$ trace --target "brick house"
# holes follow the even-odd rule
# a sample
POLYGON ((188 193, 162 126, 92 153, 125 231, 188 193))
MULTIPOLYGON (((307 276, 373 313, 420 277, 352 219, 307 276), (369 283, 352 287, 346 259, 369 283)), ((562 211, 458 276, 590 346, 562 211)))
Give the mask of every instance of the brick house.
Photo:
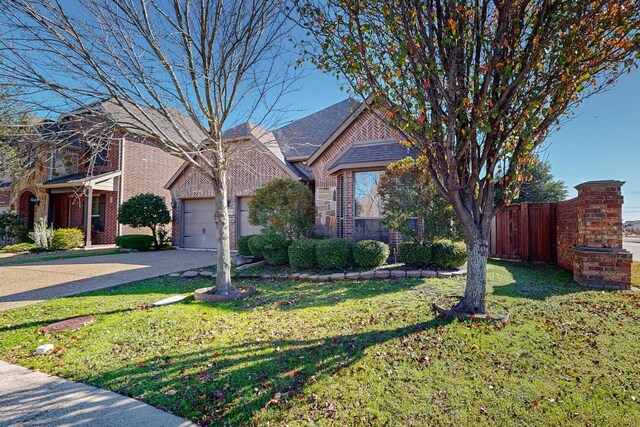
MULTIPOLYGON (((80 228, 86 233, 86 246, 94 244, 113 244, 117 235, 136 233, 146 233, 146 230, 134 229, 117 223, 117 214, 120 204, 136 194, 148 192, 158 194, 170 202, 170 193, 162 186, 182 164, 182 160, 170 155, 153 145, 151 140, 133 131, 127 124, 126 113, 111 100, 104 100, 84 109, 64 114, 55 121, 44 121, 36 127, 34 134, 26 144, 31 145, 24 155, 29 157, 26 171, 6 186, 4 198, 0 187, 0 209, 3 200, 7 199, 8 208, 21 214, 27 227, 32 228, 35 221, 43 218, 55 228, 80 228)), ((148 110, 152 118, 153 111, 148 110)))
MULTIPOLYGON (((307 183, 315 194, 315 224, 318 232, 355 240, 371 238, 395 244, 401 238, 398 234, 383 228, 381 224, 382 214, 377 188, 378 177, 388 164, 415 153, 399 144, 399 137, 373 112, 368 109, 368 104, 348 99, 274 130, 267 130, 249 122, 225 132, 225 148, 228 154, 228 199, 231 233, 231 245, 234 249, 237 237, 259 232, 259 228, 248 222, 248 205, 254 192, 269 180, 278 177, 290 177, 307 183)), ((185 163, 168 182, 166 187, 171 193, 174 208, 173 241, 177 247, 215 249, 216 236, 213 218, 213 196, 206 179, 196 170, 185 163)))

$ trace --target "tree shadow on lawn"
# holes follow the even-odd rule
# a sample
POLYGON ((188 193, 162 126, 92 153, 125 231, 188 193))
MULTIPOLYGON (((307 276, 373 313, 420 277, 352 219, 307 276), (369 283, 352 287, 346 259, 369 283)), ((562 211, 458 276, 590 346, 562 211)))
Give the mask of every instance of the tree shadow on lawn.
MULTIPOLYGON (((240 312, 264 306, 275 309, 287 311, 312 307, 323 307, 338 304, 349 300, 374 298, 381 295, 403 292, 424 284, 424 279, 404 279, 402 280, 387 280, 348 282, 326 282, 322 283, 274 281, 270 282, 251 282, 237 281, 233 284, 257 286, 259 292, 250 298, 226 303, 206 303, 195 301, 192 296, 176 304, 197 304, 205 309, 213 309, 240 312)), ((200 278, 187 280, 176 278, 157 278, 61 298, 54 301, 63 304, 68 301, 71 305, 85 297, 100 298, 116 298, 128 296, 145 295, 144 300, 129 301, 126 307, 113 308, 111 303, 98 306, 89 306, 78 304, 78 309, 73 311, 65 310, 66 316, 0 326, 0 332, 13 331, 26 328, 41 327, 73 317, 88 315, 100 316, 137 311, 142 309, 155 310, 162 309, 162 307, 150 307, 146 305, 170 295, 192 293, 195 289, 212 285, 210 280, 200 278)), ((15 310, 27 310, 34 306, 12 309, 15 310)))
POLYGON ((145 401, 205 425, 248 425, 257 411, 271 404, 284 408, 297 401, 310 398, 304 395, 304 387, 330 375, 348 373, 347 369, 361 359, 368 348, 380 344, 448 324, 449 319, 435 318, 429 321, 391 330, 380 330, 318 339, 294 340, 255 341, 235 344, 193 352, 152 358, 129 364, 118 369, 80 380, 134 397, 142 397, 145 401))
POLYGON ((231 303, 202 303, 191 300, 184 302, 200 304, 206 307, 212 307, 235 311, 243 311, 262 306, 267 306, 286 311, 315 307, 324 307, 342 303, 351 300, 363 300, 379 296, 403 292, 425 284, 425 279, 400 279, 396 280, 337 281, 333 282, 322 282, 316 283, 308 282, 271 281, 267 282, 237 281, 233 284, 240 286, 256 286, 258 291, 254 296, 231 303))
POLYGON ((491 260, 490 264, 504 268, 513 277, 513 282, 505 285, 492 286, 494 296, 501 296, 513 298, 522 298, 542 301, 552 296, 558 296, 582 292, 588 290, 573 281, 572 273, 553 265, 522 262, 512 262, 491 260))

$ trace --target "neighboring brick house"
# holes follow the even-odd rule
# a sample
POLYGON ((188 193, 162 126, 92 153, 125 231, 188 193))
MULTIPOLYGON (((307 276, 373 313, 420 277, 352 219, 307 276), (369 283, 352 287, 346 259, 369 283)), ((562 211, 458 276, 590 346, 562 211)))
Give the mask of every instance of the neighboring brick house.
MULTIPOLYGON (((248 223, 248 204, 256 189, 274 177, 291 177, 307 183, 315 194, 315 222, 318 232, 356 240, 370 238, 396 243, 401 236, 382 228, 382 213, 377 187, 378 175, 392 162, 416 153, 399 145, 399 139, 379 117, 368 109, 368 103, 361 103, 348 99, 275 130, 269 131, 248 123, 225 132, 225 147, 230 154, 228 172, 228 201, 231 231, 231 246, 235 249, 235 241, 240 236, 256 233, 260 229, 248 223)), ((173 241, 178 247, 214 249, 217 244, 212 212, 213 202, 210 184, 197 170, 185 164, 165 186, 171 191, 175 211, 173 229, 173 241)))
MULTIPOLYGON (((116 235, 147 232, 120 225, 117 220, 117 214, 120 204, 136 194, 148 192, 160 195, 170 202, 170 193, 162 186, 182 164, 182 160, 169 154, 154 146, 151 140, 131 131, 127 124, 126 113, 112 101, 106 100, 95 104, 83 110, 78 110, 62 115, 56 122, 46 121, 37 126, 33 140, 37 147, 29 152, 30 158, 27 171, 18 178, 14 178, 10 185, 9 208, 23 215, 26 227, 32 228, 35 221, 43 218, 55 228, 73 227, 82 229, 86 234, 86 244, 114 244, 116 235)), ((198 131, 190 128, 189 133, 198 131)))

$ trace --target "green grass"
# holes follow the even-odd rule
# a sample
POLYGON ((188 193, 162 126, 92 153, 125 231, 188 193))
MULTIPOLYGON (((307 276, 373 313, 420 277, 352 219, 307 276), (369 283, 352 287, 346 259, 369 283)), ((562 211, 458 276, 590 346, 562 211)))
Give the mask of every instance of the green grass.
POLYGON ((207 282, 165 278, 58 300, 0 313, 0 355, 8 361, 132 396, 205 425, 355 426, 495 425, 640 426, 640 293, 586 290, 573 283, 569 274, 553 267, 490 261, 489 272, 489 299, 493 307, 509 309, 512 319, 503 329, 490 324, 472 324, 436 318, 429 307, 434 298, 461 293, 464 281, 444 279, 317 283, 258 282, 259 292, 253 299, 223 304, 204 304, 190 300, 171 306, 146 308, 146 304, 171 294, 188 293, 207 282), (53 321, 81 314, 95 314, 96 322, 78 331, 45 336, 36 330, 53 321), (60 351, 46 356, 35 356, 34 347, 51 341, 60 351))
POLYGON ((119 249, 114 248, 112 249, 96 250, 84 251, 80 250, 59 252, 55 253, 20 253, 16 254, 12 253, 0 253, 0 267, 5 266, 24 264, 28 263, 48 261, 64 259, 79 258, 103 255, 119 254, 123 252, 119 249))

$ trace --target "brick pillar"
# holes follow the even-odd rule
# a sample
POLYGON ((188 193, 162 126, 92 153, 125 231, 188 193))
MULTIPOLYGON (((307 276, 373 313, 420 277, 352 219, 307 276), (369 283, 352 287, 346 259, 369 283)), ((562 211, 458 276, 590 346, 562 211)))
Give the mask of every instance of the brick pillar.
POLYGON ((632 254, 622 248, 622 209, 623 197, 621 193, 621 188, 624 182, 618 181, 593 181, 581 184, 575 187, 578 191, 577 213, 578 229, 576 244, 573 250, 573 260, 574 280, 585 286, 598 288, 617 289, 629 289, 631 285, 631 272, 632 254))

